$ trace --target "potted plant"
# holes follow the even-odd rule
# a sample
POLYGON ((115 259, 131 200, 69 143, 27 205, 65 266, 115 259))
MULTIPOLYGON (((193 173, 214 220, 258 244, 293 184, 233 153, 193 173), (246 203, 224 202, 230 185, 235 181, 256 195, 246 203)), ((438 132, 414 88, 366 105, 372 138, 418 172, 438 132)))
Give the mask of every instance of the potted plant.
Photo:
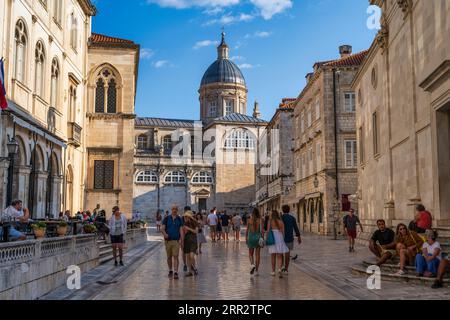
POLYGON ((88 234, 95 233, 97 231, 97 227, 96 229, 95 225, 91 224, 85 224, 84 223, 83 228, 84 233, 88 234))
POLYGON ((45 237, 46 231, 46 227, 47 227, 45 222, 38 222, 34 224, 32 224, 32 228, 35 235, 36 239, 41 239, 45 237))
POLYGON ((60 221, 58 224, 57 229, 57 233, 59 237, 62 237, 66 235, 67 234, 68 224, 66 221, 60 221))

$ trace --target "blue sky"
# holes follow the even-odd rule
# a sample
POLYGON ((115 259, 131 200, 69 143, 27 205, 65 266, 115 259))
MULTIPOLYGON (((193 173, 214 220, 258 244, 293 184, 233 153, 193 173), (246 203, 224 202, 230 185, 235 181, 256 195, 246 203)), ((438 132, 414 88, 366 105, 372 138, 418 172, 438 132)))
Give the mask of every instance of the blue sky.
POLYGON ((95 0, 98 13, 93 19, 93 32, 130 39, 141 45, 141 54, 136 106, 136 113, 140 116, 160 117, 184 119, 199 119, 198 90, 203 73, 217 57, 216 42, 220 40, 221 28, 225 27, 227 42, 231 49, 230 55, 243 71, 249 91, 247 112, 251 115, 254 99, 259 101, 263 119, 269 120, 283 97, 297 97, 305 84, 305 75, 312 70, 313 62, 338 58, 338 45, 349 44, 353 46, 353 53, 369 48, 376 32, 366 27, 368 0, 128 0, 124 6, 116 0, 95 0))

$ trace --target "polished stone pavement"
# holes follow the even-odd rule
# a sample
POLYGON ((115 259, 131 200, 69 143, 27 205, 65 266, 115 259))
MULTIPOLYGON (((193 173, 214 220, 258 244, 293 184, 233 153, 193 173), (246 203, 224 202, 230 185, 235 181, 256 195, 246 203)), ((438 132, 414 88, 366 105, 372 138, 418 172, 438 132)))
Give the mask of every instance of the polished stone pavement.
POLYGON ((198 258, 199 276, 191 278, 184 278, 180 267, 180 279, 176 280, 167 278, 166 257, 162 237, 151 227, 147 243, 125 253, 125 267, 115 267, 110 263, 98 267, 82 276, 82 288, 73 292, 62 286, 42 299, 105 300, 152 300, 156 299, 167 300, 173 299, 188 300, 217 299, 221 300, 236 299, 274 300, 321 299, 372 299, 376 300, 383 299, 393 300, 406 299, 450 299, 450 288, 435 290, 425 286, 407 283, 382 281, 381 290, 368 290, 366 284, 367 278, 353 275, 350 266, 370 258, 367 248, 357 245, 355 253, 349 253, 346 241, 308 234, 303 235, 303 242, 300 246, 296 244, 293 255, 299 254, 298 260, 291 265, 289 275, 281 279, 270 275, 270 258, 266 248, 262 250, 262 259, 259 276, 251 276, 247 248, 244 241, 237 243, 233 241, 206 244, 198 258))

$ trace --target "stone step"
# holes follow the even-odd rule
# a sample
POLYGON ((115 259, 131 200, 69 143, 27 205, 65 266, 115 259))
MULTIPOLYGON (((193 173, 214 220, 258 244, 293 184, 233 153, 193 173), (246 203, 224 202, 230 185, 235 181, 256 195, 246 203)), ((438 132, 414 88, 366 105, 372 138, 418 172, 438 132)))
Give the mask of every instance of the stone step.
MULTIPOLYGON (((381 279, 388 281, 405 282, 422 285, 429 287, 434 283, 435 279, 433 278, 417 277, 416 275, 408 274, 400 276, 385 272, 381 272, 381 279)), ((366 271, 367 268, 363 265, 356 265, 351 268, 353 274, 356 275, 366 277, 371 276, 366 271)), ((450 282, 450 278, 444 278, 444 287, 449 287, 450 282)))
POLYGON ((99 262, 100 266, 102 264, 104 264, 112 260, 113 260, 113 258, 112 254, 110 255, 99 258, 99 262))
MULTIPOLYGON (((397 272, 399 269, 399 265, 395 262, 391 263, 386 263, 381 266, 381 269, 382 273, 392 274, 393 273, 397 272)), ((414 266, 406 266, 405 268, 408 273, 408 274, 413 276, 416 274, 416 270, 414 266)), ((366 268, 370 266, 375 264, 375 261, 363 261, 362 265, 366 268)), ((446 279, 450 279, 450 275, 448 272, 445 276, 446 279)))

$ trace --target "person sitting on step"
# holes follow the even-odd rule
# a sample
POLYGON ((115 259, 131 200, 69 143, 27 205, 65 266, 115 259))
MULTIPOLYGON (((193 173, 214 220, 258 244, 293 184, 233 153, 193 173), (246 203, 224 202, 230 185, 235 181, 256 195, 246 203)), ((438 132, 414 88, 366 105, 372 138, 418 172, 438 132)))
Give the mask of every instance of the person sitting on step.
POLYGON ((395 233, 390 229, 386 227, 385 219, 378 219, 377 224, 378 230, 375 231, 372 236, 369 243, 369 248, 372 253, 378 258, 376 265, 380 266, 388 260, 393 258, 396 256, 396 252, 395 233))
POLYGON ((397 253, 400 258, 400 268, 396 275, 404 275, 406 272, 405 268, 406 264, 410 265, 414 265, 415 258, 416 254, 421 252, 421 249, 424 242, 422 238, 414 231, 409 230, 405 224, 401 223, 397 226, 395 241, 396 245, 397 253))
POLYGON ((450 270, 450 254, 449 254, 446 259, 442 259, 439 265, 438 271, 437 278, 433 285, 432 286, 433 289, 442 288, 443 286, 443 279, 445 275, 446 272, 450 270))
POLYGON ((437 240, 438 235, 436 231, 429 229, 426 232, 427 241, 423 245, 422 249, 422 253, 416 254, 416 270, 419 277, 423 276, 433 278, 437 276, 439 265, 442 259, 442 255, 440 243, 437 240))

